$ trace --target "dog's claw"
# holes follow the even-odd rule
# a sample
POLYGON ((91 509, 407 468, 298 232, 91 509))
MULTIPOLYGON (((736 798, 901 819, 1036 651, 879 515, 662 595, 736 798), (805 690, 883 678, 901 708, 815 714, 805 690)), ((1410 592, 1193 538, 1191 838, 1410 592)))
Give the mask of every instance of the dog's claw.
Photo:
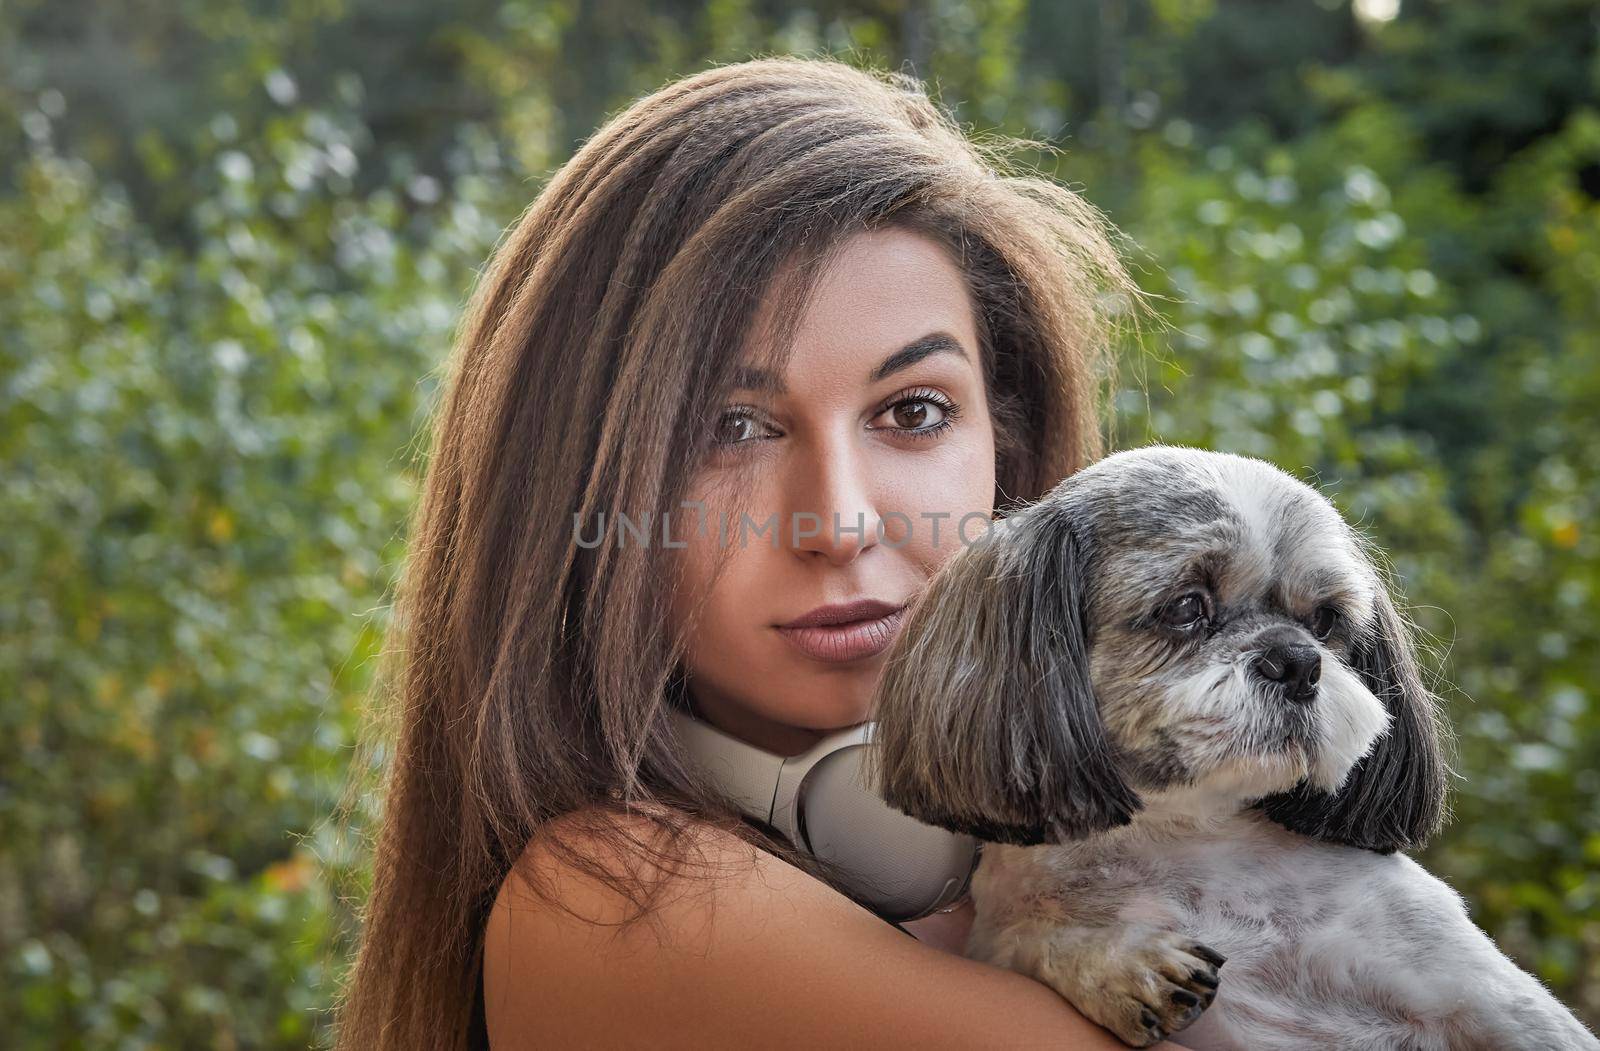
POLYGON ((1158 1016, 1148 1008, 1142 1008, 1139 1021, 1144 1031, 1131 1040, 1124 1036, 1124 1040, 1137 1047, 1148 1047, 1165 1039, 1168 1035, 1168 1030, 1162 1025, 1158 1016))
POLYGON ((1213 1003, 1219 983, 1220 953, 1176 931, 1147 928, 1138 929, 1070 928, 1058 932, 1059 941, 1037 959, 1048 966, 1029 971, 1072 1003, 1081 1013, 1113 1032, 1127 1045, 1146 1048, 1193 1023, 1213 1003))

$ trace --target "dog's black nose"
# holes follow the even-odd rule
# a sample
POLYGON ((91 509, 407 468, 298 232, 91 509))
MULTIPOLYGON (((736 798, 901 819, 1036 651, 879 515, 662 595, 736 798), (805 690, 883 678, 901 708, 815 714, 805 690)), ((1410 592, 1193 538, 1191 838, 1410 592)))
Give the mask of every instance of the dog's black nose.
POLYGON ((1317 647, 1302 643, 1275 643, 1253 662, 1253 667, 1257 674, 1270 681, 1279 683, 1286 697, 1297 702, 1308 702, 1315 696, 1317 684, 1320 678, 1320 653, 1317 647))

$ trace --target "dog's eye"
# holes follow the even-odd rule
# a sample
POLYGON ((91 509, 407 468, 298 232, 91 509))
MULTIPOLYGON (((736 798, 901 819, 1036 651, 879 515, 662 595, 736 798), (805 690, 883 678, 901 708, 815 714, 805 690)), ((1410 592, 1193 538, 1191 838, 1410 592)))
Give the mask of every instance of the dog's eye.
POLYGON ((1337 625, 1340 617, 1339 611, 1334 607, 1325 605, 1318 608, 1313 615, 1311 621, 1311 629, 1315 637, 1319 640, 1325 640, 1330 636, 1337 625))
POLYGON ((1169 627, 1184 629, 1194 626, 1207 618, 1208 612, 1205 596, 1199 592, 1190 592, 1167 604, 1162 610, 1159 617, 1162 623, 1169 627))

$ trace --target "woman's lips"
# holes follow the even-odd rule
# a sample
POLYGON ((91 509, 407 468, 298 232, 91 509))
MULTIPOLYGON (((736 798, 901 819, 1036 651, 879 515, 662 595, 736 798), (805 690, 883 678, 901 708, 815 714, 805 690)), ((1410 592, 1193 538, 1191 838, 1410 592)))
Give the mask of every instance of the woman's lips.
POLYGON ((776 630, 804 655, 816 660, 835 662, 857 660, 876 654, 889 647, 905 615, 905 606, 889 614, 875 619, 861 620, 843 624, 800 627, 795 628, 779 626, 776 630))

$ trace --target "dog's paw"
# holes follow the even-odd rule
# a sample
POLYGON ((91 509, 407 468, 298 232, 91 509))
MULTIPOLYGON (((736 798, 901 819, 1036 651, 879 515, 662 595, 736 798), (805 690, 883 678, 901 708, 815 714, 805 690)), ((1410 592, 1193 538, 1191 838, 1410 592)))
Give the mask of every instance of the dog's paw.
POLYGON ((1084 1015, 1106 1028, 1133 1047, 1147 1047, 1192 1024, 1214 1000, 1225 958, 1213 949, 1179 933, 1149 928, 1075 928, 1055 930, 1034 960, 1033 975, 1057 991, 1084 1015))

